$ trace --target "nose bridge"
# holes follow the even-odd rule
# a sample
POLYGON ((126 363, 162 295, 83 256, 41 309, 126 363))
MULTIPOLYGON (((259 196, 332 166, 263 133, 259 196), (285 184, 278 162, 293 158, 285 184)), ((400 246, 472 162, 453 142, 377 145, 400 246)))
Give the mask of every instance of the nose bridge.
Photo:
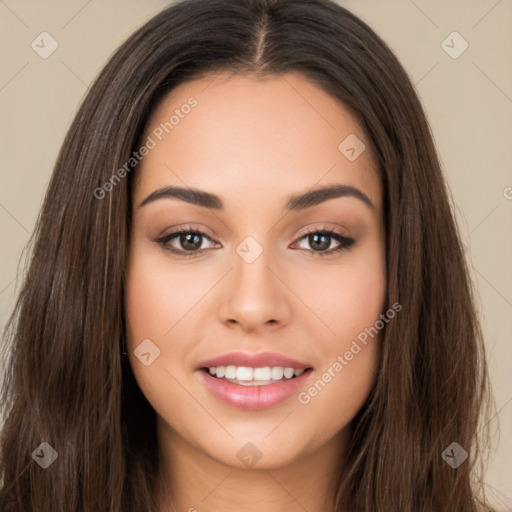
POLYGON ((287 321, 288 308, 286 303, 287 299, 282 285, 271 270, 275 259, 270 248, 257 241, 255 237, 249 235, 237 246, 233 255, 233 269, 228 280, 227 288, 224 294, 220 314, 224 322, 237 323, 247 330, 252 330, 270 323, 282 323, 287 321))

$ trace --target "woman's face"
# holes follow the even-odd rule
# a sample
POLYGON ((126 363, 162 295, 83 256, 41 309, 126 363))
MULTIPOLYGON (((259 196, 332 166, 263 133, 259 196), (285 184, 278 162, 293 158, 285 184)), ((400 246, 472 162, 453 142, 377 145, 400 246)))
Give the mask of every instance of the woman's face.
POLYGON ((364 403, 374 383, 379 362, 380 334, 373 328, 385 309, 385 229, 383 224, 381 183, 368 140, 351 114, 331 96, 296 73, 262 79, 222 74, 183 84, 172 91, 152 114, 144 137, 133 196, 133 218, 127 279, 126 306, 129 357, 138 385, 157 413, 158 434, 163 446, 182 446, 196 455, 234 467, 280 467, 316 453, 338 453, 349 437, 349 424, 364 403), (316 192, 336 185, 330 192, 316 192))

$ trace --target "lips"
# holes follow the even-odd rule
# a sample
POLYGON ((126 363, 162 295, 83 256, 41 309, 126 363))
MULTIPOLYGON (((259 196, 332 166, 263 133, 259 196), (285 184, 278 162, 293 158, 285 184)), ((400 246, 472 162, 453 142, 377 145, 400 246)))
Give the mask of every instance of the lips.
POLYGON ((212 396, 224 403, 236 408, 255 411, 271 408, 289 400, 305 386, 313 370, 312 366, 274 352, 264 352, 257 354, 252 354, 244 352, 234 352, 200 362, 197 369, 197 376, 212 396), (243 373, 252 369, 259 369, 267 372, 267 378, 270 368, 277 370, 280 375, 279 380, 267 380, 256 382, 247 381, 243 382, 236 379, 217 378, 209 374, 220 367, 227 372, 233 368, 243 369, 243 373), (283 377, 283 368, 288 374, 293 368, 294 376, 283 377))
POLYGON ((202 369, 212 367, 233 365, 234 366, 240 366, 256 368, 267 367, 282 367, 293 368, 299 370, 304 370, 312 366, 274 352, 265 352, 254 354, 243 352, 232 352, 199 363, 198 369, 202 369))

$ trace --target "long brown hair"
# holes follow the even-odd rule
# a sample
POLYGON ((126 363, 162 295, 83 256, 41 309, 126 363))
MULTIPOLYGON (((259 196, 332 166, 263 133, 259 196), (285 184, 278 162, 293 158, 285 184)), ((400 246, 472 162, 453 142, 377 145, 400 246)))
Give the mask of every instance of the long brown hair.
POLYGON ((162 11, 136 32, 114 54, 91 87, 64 140, 31 242, 31 257, 16 306, 5 333, 7 360, 1 407, 5 420, 0 439, 0 505, 8 512, 137 512, 154 510, 153 490, 158 470, 155 413, 142 394, 121 351, 125 340, 124 285, 130 222, 130 192, 137 163, 126 166, 138 146, 148 117, 160 99, 176 85, 216 71, 261 75, 299 71, 351 109, 373 145, 383 184, 387 238, 388 304, 400 303, 404 309, 385 329, 381 364, 373 391, 353 421, 353 436, 346 462, 348 468, 337 488, 337 510, 356 512, 427 512, 440 511, 475 512, 483 501, 481 471, 475 470, 483 450, 487 423, 478 424, 488 410, 489 385, 482 340, 463 251, 433 141, 422 107, 407 75, 389 48, 364 22, 330 0, 185 0, 162 11), (58 453, 58 460, 43 470, 31 454, 45 441, 58 453), (455 469, 441 455, 455 441, 470 457, 455 469))

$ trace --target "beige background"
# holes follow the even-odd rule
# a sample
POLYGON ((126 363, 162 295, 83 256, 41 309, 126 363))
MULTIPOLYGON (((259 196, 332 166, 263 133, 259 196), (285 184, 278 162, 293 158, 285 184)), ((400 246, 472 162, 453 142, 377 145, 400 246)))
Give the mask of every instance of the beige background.
MULTIPOLYGON (((486 479, 488 495, 499 511, 512 510, 512 342, 512 29, 512 0, 467 1, 417 0, 351 0, 340 2, 370 24, 392 47, 415 83, 428 115, 452 193, 460 227, 472 266, 481 312, 496 403, 496 414, 492 421, 492 431, 500 425, 501 437, 496 437, 486 479), (440 43, 456 30, 470 46, 457 59, 447 55, 440 43)), ((78 105, 88 86, 115 48, 135 29, 169 3, 161 1, 72 1, 0 0, 1 56, 0 73, 1 144, 0 229, 0 326, 2 330, 13 305, 17 287, 18 261, 35 223, 57 152, 78 105), (59 46, 51 56, 44 60, 30 46, 43 31, 50 33, 59 46)), ((463 40, 448 38, 452 52, 462 48, 463 40)))

